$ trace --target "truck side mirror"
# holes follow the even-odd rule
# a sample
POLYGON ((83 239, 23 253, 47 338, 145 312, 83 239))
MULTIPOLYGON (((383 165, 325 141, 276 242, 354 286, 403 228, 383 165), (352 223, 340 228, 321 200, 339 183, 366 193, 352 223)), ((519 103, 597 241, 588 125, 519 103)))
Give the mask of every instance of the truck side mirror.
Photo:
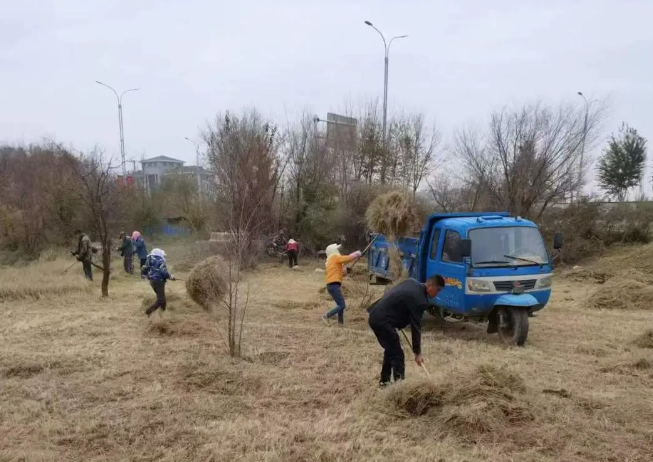
POLYGON ((561 232, 555 232, 553 242, 553 248, 556 250, 560 250, 563 246, 563 236, 561 232))
POLYGON ((463 239, 460 241, 459 248, 459 254, 462 258, 466 258, 471 256, 472 243, 472 239, 463 239))

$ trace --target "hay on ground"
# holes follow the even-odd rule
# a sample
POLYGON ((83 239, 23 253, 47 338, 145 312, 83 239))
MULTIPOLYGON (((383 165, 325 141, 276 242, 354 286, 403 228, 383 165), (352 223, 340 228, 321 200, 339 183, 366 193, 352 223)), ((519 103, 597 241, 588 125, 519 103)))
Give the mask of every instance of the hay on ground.
POLYGON ((195 266, 191 272, 186 282, 186 290, 191 299, 208 312, 217 304, 221 301, 228 290, 228 285, 227 281, 229 270, 227 263, 220 256, 214 256, 206 259, 195 266))
POLYGON ((466 438, 475 439, 476 435, 496 432, 509 426, 532 420, 533 416, 524 397, 526 389, 521 378, 507 370, 492 366, 482 366, 456 374, 451 374, 439 381, 424 377, 407 380, 390 387, 384 395, 392 410, 404 417, 425 416, 444 433, 454 432, 466 438))
MULTIPOLYGON (((178 302, 183 299, 176 294, 166 293, 166 303, 167 301, 166 308, 168 310, 174 310, 178 306, 178 302)), ((154 304, 156 300, 156 296, 154 294, 146 296, 142 299, 141 306, 143 309, 147 309, 154 304)))
POLYGON ((405 194, 396 191, 380 195, 374 199, 368 208, 365 215, 366 223, 371 230, 385 234, 389 236, 401 236, 413 232, 418 225, 418 220, 416 211, 412 200, 405 194))
POLYGON ((649 329, 636 338, 632 343, 636 346, 640 348, 646 348, 653 349, 653 330, 649 329))
POLYGON ((651 308, 653 297, 653 287, 651 279, 646 275, 635 271, 631 271, 607 280, 602 286, 589 297, 588 304, 590 308, 607 309, 647 309, 651 308))

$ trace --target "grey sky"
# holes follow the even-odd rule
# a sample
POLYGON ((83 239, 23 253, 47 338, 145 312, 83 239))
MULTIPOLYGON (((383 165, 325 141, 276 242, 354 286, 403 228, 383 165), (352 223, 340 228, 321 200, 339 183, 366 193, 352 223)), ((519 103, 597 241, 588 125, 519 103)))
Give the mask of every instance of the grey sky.
POLYGON ((617 129, 621 121, 627 121, 653 142, 653 88, 653 34, 650 27, 653 10, 652 0, 597 0, 321 1, 200 1, 144 0, 138 1, 0 0, 0 142, 27 143, 49 137, 84 150, 97 143, 117 156, 119 147, 115 98, 110 91, 94 83, 97 78, 119 89, 142 87, 124 98, 126 151, 128 157, 166 155, 194 162, 194 150, 183 136, 194 136, 216 112, 256 106, 263 114, 283 122, 307 108, 321 116, 350 102, 359 102, 382 94, 383 49, 380 37, 362 22, 369 19, 388 36, 406 34, 411 37, 393 43, 390 65, 390 110, 421 111, 436 121, 446 136, 462 125, 483 122, 491 110, 506 105, 540 100, 556 103, 565 99, 582 103, 576 92, 581 90, 590 98, 610 98, 611 108, 606 134, 617 129))

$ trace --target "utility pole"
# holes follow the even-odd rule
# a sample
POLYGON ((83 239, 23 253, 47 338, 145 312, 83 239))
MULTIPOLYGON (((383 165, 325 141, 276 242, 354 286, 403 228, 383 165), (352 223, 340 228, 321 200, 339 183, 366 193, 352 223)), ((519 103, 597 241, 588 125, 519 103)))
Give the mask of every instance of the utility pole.
POLYGON ((393 40, 409 37, 408 35, 404 35, 392 37, 388 43, 379 28, 378 30, 370 21, 364 21, 365 24, 371 27, 379 33, 383 41, 384 47, 384 85, 383 108, 383 145, 386 149, 387 133, 387 112, 388 90, 389 55, 391 45, 393 40))
POLYGON ((582 97, 584 101, 585 105, 585 111, 582 142, 580 160, 578 186, 577 196, 577 200, 580 200, 581 195, 582 191, 582 187, 584 180, 584 158, 586 139, 588 127, 589 103, 583 93, 579 91, 578 95, 582 97))
POLYGON ((96 80, 96 84, 97 83, 110 89, 115 95, 117 99, 118 105, 119 130, 120 136, 120 140, 121 162, 122 169, 123 181, 126 181, 126 164, 124 144, 123 114, 122 113, 122 98, 125 93, 139 90, 141 88, 136 88, 130 89, 123 91, 119 96, 114 88, 100 81, 96 80))
POLYGON ((201 182, 200 161, 200 157, 199 144, 195 141, 189 138, 190 137, 185 137, 186 140, 192 143, 195 147, 196 154, 197 176, 198 197, 198 201, 201 208, 202 198, 202 194, 201 189, 202 185, 201 182))

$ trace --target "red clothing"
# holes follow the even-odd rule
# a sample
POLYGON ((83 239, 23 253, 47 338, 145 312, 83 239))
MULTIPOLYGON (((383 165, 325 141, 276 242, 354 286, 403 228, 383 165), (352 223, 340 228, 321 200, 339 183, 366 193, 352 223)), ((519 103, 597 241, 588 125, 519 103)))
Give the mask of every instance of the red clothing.
POLYGON ((299 244, 296 242, 292 243, 287 243, 286 248, 287 251, 293 250, 298 251, 299 247, 299 244))

